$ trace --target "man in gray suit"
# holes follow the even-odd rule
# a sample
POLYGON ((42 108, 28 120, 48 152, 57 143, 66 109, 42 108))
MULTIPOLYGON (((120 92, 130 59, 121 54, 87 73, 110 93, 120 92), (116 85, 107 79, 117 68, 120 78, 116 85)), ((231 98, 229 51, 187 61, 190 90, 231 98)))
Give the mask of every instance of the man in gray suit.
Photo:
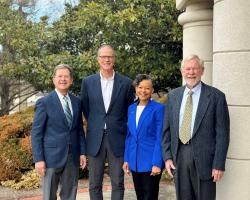
POLYGON ((81 87, 81 97, 83 112, 87 122, 87 134, 86 138, 87 142, 87 148, 89 175, 89 192, 91 200, 103 200, 102 185, 106 158, 109 166, 109 174, 111 178, 112 190, 112 200, 118 200, 123 199, 124 193, 124 174, 122 169, 123 161, 123 156, 125 145, 125 139, 127 131, 127 112, 128 106, 134 101, 134 90, 130 79, 121 75, 114 71, 115 55, 113 48, 109 45, 102 45, 98 51, 97 60, 100 67, 100 72, 83 79, 81 87))
POLYGON ((169 93, 166 107, 162 142, 163 156, 168 174, 174 178, 176 188, 177 200, 215 200, 216 192, 216 182, 222 178, 225 167, 225 163, 229 142, 229 113, 225 96, 222 92, 215 88, 207 85, 200 81, 204 71, 204 63, 197 55, 192 55, 182 61, 181 72, 186 84, 185 86, 177 88, 169 93))

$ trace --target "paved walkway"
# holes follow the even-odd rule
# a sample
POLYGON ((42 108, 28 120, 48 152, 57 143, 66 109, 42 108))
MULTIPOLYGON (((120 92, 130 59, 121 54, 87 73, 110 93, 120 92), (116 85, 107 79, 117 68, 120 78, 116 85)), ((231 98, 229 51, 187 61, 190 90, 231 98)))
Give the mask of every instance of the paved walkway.
MULTIPOLYGON (((42 200, 41 194, 41 190, 40 189, 31 191, 14 191, 10 189, 6 189, 4 192, 4 190, 0 191, 0 200, 42 200)), ((176 200, 175 193, 175 191, 173 183, 162 180, 160 183, 160 185, 159 200, 176 200)), ((136 200, 136 197, 133 185, 131 176, 125 176, 125 193, 124 200, 136 200)), ((77 196, 77 200, 89 200, 88 185, 88 180, 86 179, 81 179, 83 180, 79 180, 79 183, 77 196)), ((104 200, 110 200, 111 198, 111 188, 109 176, 105 175, 103 188, 104 200)))
MULTIPOLYGON (((165 181, 161 181, 160 183, 159 200, 176 200, 175 193, 175 191, 173 183, 170 183, 165 181)), ((126 177, 125 180, 125 191, 124 200, 136 200, 136 197, 134 189, 131 178, 126 177)), ((109 185, 104 186, 103 193, 104 196, 104 200, 110 200, 111 198, 111 186, 109 185)), ((86 190, 86 192, 81 192, 81 189, 78 193, 77 198, 77 200, 89 200, 89 194, 86 190)))

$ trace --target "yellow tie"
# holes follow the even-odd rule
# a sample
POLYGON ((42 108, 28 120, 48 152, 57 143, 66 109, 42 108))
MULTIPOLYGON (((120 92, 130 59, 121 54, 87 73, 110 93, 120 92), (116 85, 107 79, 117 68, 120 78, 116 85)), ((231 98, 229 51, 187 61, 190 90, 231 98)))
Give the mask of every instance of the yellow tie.
POLYGON ((188 143, 188 142, 191 138, 191 132, 192 114, 193 105, 192 100, 192 93, 194 93, 190 90, 188 93, 187 101, 186 102, 184 114, 180 130, 179 137, 182 143, 184 144, 188 143))

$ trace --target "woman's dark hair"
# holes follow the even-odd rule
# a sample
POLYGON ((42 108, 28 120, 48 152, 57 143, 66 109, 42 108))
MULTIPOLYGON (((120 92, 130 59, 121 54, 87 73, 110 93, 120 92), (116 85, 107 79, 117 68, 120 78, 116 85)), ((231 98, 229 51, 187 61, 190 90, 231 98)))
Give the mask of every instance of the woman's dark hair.
POLYGON ((141 81, 146 80, 150 80, 152 83, 153 88, 154 86, 154 82, 151 77, 150 75, 144 74, 138 74, 135 78, 133 82, 133 86, 135 87, 139 85, 141 81))

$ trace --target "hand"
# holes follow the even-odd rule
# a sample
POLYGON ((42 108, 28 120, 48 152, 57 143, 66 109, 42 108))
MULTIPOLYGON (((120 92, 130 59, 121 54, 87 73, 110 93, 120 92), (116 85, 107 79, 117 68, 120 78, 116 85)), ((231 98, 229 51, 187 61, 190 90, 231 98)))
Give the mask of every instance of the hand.
POLYGON ((46 172, 46 165, 44 161, 40 161, 35 163, 35 168, 37 172, 40 176, 45 176, 46 172))
POLYGON ((86 162, 87 164, 86 160, 86 156, 84 155, 80 155, 80 168, 83 170, 86 166, 86 162))
POLYGON ((125 174, 130 175, 129 165, 128 162, 124 162, 123 167, 122 167, 125 174))
POLYGON ((161 173, 161 169, 159 167, 155 166, 153 166, 151 172, 150 176, 151 175, 152 176, 159 175, 161 173))
POLYGON ((165 167, 169 175, 173 178, 173 175, 171 171, 172 169, 176 169, 174 165, 172 160, 168 159, 170 160, 165 161, 165 167))
POLYGON ((220 180, 222 177, 224 173, 225 172, 220 170, 214 169, 212 171, 213 182, 217 182, 220 181, 220 180))

